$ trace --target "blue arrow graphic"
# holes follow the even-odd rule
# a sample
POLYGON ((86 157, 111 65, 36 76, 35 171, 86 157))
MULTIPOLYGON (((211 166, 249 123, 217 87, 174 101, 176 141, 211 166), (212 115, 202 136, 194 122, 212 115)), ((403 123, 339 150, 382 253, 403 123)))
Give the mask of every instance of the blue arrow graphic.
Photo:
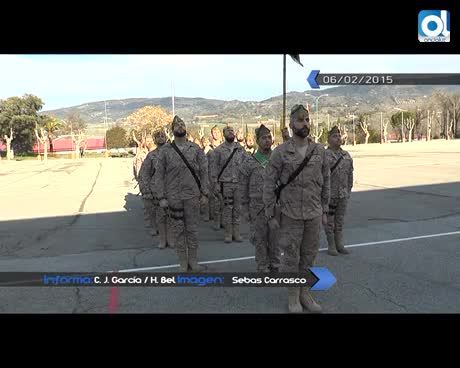
POLYGON ((310 271, 318 278, 318 281, 312 286, 310 290, 315 291, 323 291, 327 290, 337 281, 333 274, 326 268, 324 267, 310 267, 310 271))
POLYGON ((307 79, 308 83, 310 84, 311 88, 320 88, 316 80, 317 77, 320 71, 318 70, 312 70, 310 74, 307 79))

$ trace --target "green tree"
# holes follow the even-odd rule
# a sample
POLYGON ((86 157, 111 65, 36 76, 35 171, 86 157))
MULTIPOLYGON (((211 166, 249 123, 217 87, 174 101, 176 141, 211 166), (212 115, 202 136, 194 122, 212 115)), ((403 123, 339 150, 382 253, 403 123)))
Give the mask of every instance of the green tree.
POLYGON ((13 132, 12 148, 18 153, 31 151, 36 140, 35 135, 35 127, 40 124, 42 119, 37 113, 42 109, 44 102, 38 97, 30 94, 26 94, 21 97, 11 97, 4 100, 0 100, 0 136, 3 141, 5 135, 10 135, 10 128, 13 132))
MULTIPOLYGON (((398 137, 401 139, 402 135, 401 127, 402 123, 402 119, 404 118, 404 122, 406 126, 406 118, 407 119, 416 119, 416 115, 414 112, 408 111, 402 111, 404 112, 399 111, 391 116, 390 124, 391 124, 398 137)), ((404 130, 405 140, 407 140, 408 132, 405 125, 404 130)))
POLYGON ((106 133, 107 141, 107 147, 108 149, 117 148, 122 148, 127 147, 129 143, 127 137, 127 132, 123 127, 119 126, 116 126, 106 131, 108 132, 106 133))
POLYGON ((54 152, 53 143, 53 139, 57 138, 56 137, 56 133, 62 126, 62 122, 58 119, 52 116, 47 115, 43 115, 42 120, 40 126, 44 128, 48 134, 47 135, 49 141, 50 151, 50 152, 54 152))

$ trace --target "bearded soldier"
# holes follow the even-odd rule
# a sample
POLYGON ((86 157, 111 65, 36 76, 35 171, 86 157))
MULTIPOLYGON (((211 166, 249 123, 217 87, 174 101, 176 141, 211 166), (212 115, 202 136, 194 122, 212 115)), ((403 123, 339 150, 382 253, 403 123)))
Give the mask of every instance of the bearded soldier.
POLYGON ((271 231, 267 223, 262 196, 264 170, 268 163, 271 153, 271 148, 273 141, 270 130, 262 124, 256 131, 258 149, 256 153, 246 158, 240 168, 240 188, 242 200, 243 212, 249 214, 250 228, 250 240, 255 248, 255 258, 258 272, 264 272, 277 271, 279 267, 279 251, 277 241, 277 231, 271 231))
MULTIPOLYGON (((295 105, 290 112, 290 126, 293 132, 293 137, 280 145, 273 150, 269 163, 265 170, 263 196, 266 216, 271 230, 280 230, 279 243, 281 254, 281 272, 306 272, 308 268, 313 266, 319 249, 319 241, 321 222, 327 225, 327 217, 330 188, 329 168, 324 147, 320 144, 314 142, 308 137, 310 128, 309 114, 303 105, 295 105), (280 218, 275 217, 275 205, 279 201, 280 218)), ((305 287, 289 287, 288 292, 288 303, 289 311, 296 313, 302 312, 302 306, 311 312, 321 312, 321 307, 314 300, 309 290, 305 287)))
POLYGON ((172 239, 178 255, 181 271, 202 271, 207 269, 197 263, 198 235, 198 224, 200 212, 200 204, 207 203, 208 187, 208 169, 207 161, 202 149, 197 144, 186 141, 186 126, 182 119, 175 115, 172 125, 174 137, 173 143, 167 144, 161 149, 157 164, 155 180, 155 186, 159 201, 159 206, 168 211, 169 216, 172 239))
POLYGON ((330 131, 328 135, 328 148, 326 151, 326 155, 331 171, 331 190, 327 225, 325 227, 325 231, 328 243, 328 254, 335 256, 339 253, 347 254, 350 252, 344 247, 343 240, 343 229, 344 219, 347 207, 348 200, 353 186, 353 161, 349 153, 341 148, 342 140, 341 132, 336 125, 330 131))
POLYGON ((223 203, 222 216, 222 222, 224 226, 225 233, 224 240, 227 244, 233 241, 242 242, 239 229, 240 221, 241 201, 238 184, 239 176, 239 168, 246 154, 243 147, 237 142, 235 142, 235 134, 232 127, 227 127, 223 130, 225 142, 214 150, 211 167, 211 177, 213 189, 215 196, 221 199, 223 203))

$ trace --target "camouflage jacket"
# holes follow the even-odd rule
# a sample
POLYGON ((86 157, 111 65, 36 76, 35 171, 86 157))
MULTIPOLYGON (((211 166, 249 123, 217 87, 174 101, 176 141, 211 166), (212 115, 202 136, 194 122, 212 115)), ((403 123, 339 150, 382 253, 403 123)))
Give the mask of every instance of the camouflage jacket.
MULTIPOLYGON (((315 143, 309 139, 309 144, 306 155, 313 151, 313 154, 307 165, 292 182, 283 189, 280 196, 280 206, 281 212, 292 219, 301 220, 308 220, 319 216, 328 211, 328 207, 330 196, 330 171, 326 156, 325 148, 321 144, 315 143)), ((304 159, 296 150, 293 139, 290 139, 274 149, 264 173, 263 201, 265 206, 265 212, 268 217, 274 216, 276 200, 275 189, 279 182, 286 183, 290 175, 294 172, 304 159)))
POLYGON ((326 155, 330 169, 331 169, 342 155, 343 158, 335 169, 330 178, 331 184, 331 191, 330 198, 349 198, 351 190, 353 186, 353 161, 350 155, 347 151, 341 149, 336 153, 332 150, 328 148, 326 151, 326 155))
POLYGON ((252 154, 251 156, 247 156, 240 167, 239 187, 241 195, 243 205, 250 204, 250 205, 263 206, 262 195, 264 180, 263 176, 264 172, 264 167, 252 154))
POLYGON ((148 199, 152 199, 155 195, 154 180, 155 179, 156 167, 160 151, 162 147, 158 147, 148 153, 142 164, 138 177, 139 177, 139 188, 144 198, 148 199))
MULTIPOLYGON (((174 149, 171 144, 167 143, 162 148, 159 155, 156 167, 154 190, 159 199, 175 197, 175 199, 184 200, 200 196, 200 192, 197 184, 192 174, 176 151, 174 149)), ((201 190, 204 195, 208 195, 208 163, 203 151, 197 144, 190 142, 185 142, 182 151, 183 154, 195 172, 201 183, 201 190)))
POLYGON ((211 163, 211 178, 213 185, 216 185, 218 176, 222 168, 234 149, 237 148, 237 150, 233 156, 231 160, 223 172, 218 182, 237 183, 239 178, 239 167, 243 161, 246 157, 246 153, 243 148, 240 144, 235 142, 233 143, 224 142, 213 151, 211 163))

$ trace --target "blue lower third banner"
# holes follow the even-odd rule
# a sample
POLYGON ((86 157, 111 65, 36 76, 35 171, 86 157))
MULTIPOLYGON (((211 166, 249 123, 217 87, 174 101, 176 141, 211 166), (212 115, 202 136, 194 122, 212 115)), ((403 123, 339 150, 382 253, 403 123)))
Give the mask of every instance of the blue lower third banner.
POLYGON ((304 273, 231 273, 213 272, 191 273, 159 273, 143 272, 139 273, 133 272, 86 273, 80 272, 75 273, 61 272, 0 272, 0 287, 30 287, 34 286, 47 287, 112 287, 116 286, 137 287, 307 287, 313 290, 328 290, 336 281, 335 277, 325 267, 312 267, 304 273))

